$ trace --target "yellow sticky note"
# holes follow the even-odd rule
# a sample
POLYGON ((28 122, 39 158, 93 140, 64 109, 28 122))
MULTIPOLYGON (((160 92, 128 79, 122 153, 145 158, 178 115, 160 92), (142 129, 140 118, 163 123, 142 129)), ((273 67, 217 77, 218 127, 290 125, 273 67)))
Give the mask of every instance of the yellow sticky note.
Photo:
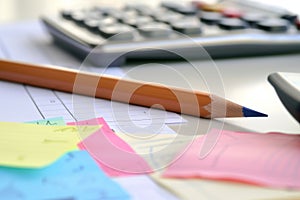
POLYGON ((72 150, 77 149, 77 144, 81 139, 83 134, 85 136, 91 134, 100 128, 97 126, 83 126, 79 127, 75 126, 53 126, 7 122, 0 122, 0 165, 5 166, 32 168, 42 167, 50 164, 66 152, 72 150))

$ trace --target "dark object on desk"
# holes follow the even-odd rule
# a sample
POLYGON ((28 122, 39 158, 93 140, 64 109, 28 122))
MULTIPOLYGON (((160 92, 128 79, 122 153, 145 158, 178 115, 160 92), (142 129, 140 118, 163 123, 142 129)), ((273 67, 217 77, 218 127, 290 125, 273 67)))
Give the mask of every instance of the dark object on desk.
POLYGON ((136 105, 161 109, 174 112, 206 118, 235 117, 266 117, 267 115, 242 106, 217 96, 202 92, 178 88, 172 87, 168 87, 158 84, 146 82, 135 81, 106 76, 102 76, 99 74, 83 72, 61 67, 49 67, 9 61, 0 60, 0 80, 11 81, 35 86, 57 90, 72 93, 79 94, 127 103, 136 105))
POLYGON ((279 72, 268 75, 268 79, 269 81, 275 89, 281 101, 286 108, 295 119, 300 123, 300 73, 290 73, 279 72))
POLYGON ((140 4, 127 5, 120 9, 99 7, 78 10, 64 10, 57 17, 45 16, 40 19, 53 37, 57 44, 80 57, 84 58, 97 46, 90 58, 95 64, 106 67, 111 62, 121 65, 128 59, 177 59, 182 56, 186 59, 209 59, 208 53, 212 58, 251 56, 258 56, 271 54, 300 52, 300 32, 297 28, 297 15, 282 9, 265 6, 259 3, 255 3, 243 0, 238 1, 226 0, 215 6, 207 5, 202 2, 194 2, 190 4, 183 4, 171 2, 164 2, 155 8, 140 4), (112 35, 113 39, 108 40, 112 35))

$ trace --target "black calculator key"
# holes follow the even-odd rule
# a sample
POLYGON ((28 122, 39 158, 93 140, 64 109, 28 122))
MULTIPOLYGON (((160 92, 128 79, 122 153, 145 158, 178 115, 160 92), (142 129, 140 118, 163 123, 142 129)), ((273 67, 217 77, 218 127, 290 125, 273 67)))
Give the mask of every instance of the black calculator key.
POLYGON ((142 34, 147 37, 153 37, 151 38, 160 37, 166 37, 170 35, 172 31, 172 29, 168 25, 161 23, 153 23, 144 25, 138 27, 141 34, 142 34))
POLYGON ((235 18, 223 18, 220 22, 219 20, 219 24, 218 24, 220 28, 227 30, 228 30, 245 29, 247 26, 247 24, 243 21, 239 19, 235 18))
POLYGON ((130 40, 134 38, 134 30, 132 27, 122 24, 117 24, 113 25, 104 27, 99 27, 99 31, 103 37, 108 38, 113 37, 110 39, 115 40, 130 40))
POLYGON ((260 22, 257 25, 257 27, 263 30, 270 32, 283 32, 287 31, 289 26, 289 22, 286 20, 278 18, 271 18, 260 22))
POLYGON ((243 20, 247 22, 248 23, 250 24, 248 25, 254 26, 259 22, 264 20, 268 17, 266 15, 259 13, 246 13, 240 18, 243 20))
POLYGON ((201 21, 207 24, 214 25, 212 24, 217 24, 223 17, 221 16, 223 15, 218 12, 208 12, 202 11, 199 13, 199 17, 201 21))
POLYGON ((185 18, 187 19, 178 20, 180 21, 173 22, 170 24, 173 29, 181 33, 189 35, 200 34, 201 32, 200 23, 197 19, 193 18, 185 18))

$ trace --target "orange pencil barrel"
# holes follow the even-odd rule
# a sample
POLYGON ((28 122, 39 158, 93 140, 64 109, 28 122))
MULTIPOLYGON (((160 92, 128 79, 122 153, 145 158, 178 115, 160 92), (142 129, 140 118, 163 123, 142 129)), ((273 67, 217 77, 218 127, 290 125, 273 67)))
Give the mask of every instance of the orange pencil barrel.
POLYGON ((266 116, 266 115, 241 106, 225 99, 206 93, 178 88, 172 87, 167 87, 159 84, 128 80, 122 79, 90 73, 59 67, 50 67, 0 60, 0 79, 10 81, 46 88, 72 93, 90 96, 148 107, 153 107, 163 109, 169 111, 191 115, 204 118, 225 117, 245 117, 245 111, 248 116, 266 116))

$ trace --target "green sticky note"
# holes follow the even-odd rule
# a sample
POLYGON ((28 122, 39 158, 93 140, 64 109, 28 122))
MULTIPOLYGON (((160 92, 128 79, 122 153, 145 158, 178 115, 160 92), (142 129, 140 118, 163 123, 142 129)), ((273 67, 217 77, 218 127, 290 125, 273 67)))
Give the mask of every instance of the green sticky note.
POLYGON ((35 124, 42 125, 64 125, 66 124, 63 118, 64 117, 54 117, 56 118, 51 118, 38 120, 26 122, 25 123, 35 124))

